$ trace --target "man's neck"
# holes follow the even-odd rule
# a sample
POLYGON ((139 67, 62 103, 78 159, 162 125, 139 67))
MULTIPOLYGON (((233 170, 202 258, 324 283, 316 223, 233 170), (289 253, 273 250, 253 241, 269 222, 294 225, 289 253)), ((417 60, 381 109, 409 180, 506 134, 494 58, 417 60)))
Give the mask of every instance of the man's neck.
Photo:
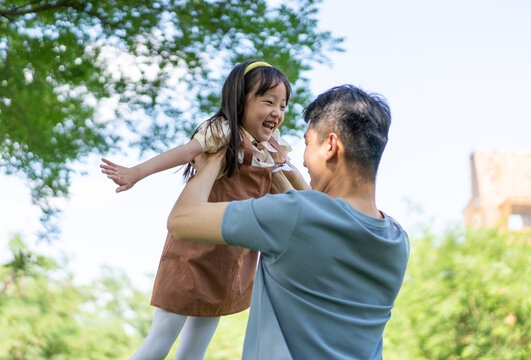
POLYGON ((326 194, 333 198, 340 198, 346 201, 357 210, 369 216, 376 218, 383 218, 375 203, 375 185, 373 182, 355 181, 352 177, 344 176, 335 176, 324 190, 326 194))

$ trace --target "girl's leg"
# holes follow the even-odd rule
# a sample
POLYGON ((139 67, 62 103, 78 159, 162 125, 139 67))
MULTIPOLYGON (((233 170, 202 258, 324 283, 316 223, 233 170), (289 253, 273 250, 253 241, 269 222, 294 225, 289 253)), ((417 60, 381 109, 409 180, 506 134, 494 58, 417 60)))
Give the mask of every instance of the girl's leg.
POLYGON ((174 360, 201 360, 205 357, 206 350, 212 338, 220 319, 219 317, 193 317, 189 316, 182 331, 181 337, 174 360))
POLYGON ((146 338, 140 347, 130 359, 131 360, 159 360, 165 358, 183 327, 187 317, 166 311, 160 308, 156 308, 151 328, 146 338))

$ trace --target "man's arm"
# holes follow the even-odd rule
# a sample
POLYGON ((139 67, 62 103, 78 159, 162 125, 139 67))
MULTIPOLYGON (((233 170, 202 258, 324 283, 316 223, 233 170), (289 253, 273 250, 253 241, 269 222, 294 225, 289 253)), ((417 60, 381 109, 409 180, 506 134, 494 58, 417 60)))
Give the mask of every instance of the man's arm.
POLYGON ((270 193, 273 194, 280 194, 285 192, 286 191, 294 189, 294 188, 290 182, 287 178, 284 171, 277 171, 272 173, 272 181, 270 193))
POLYGON ((294 170, 290 171, 282 171, 294 189, 299 190, 311 190, 311 188, 308 184, 304 179, 298 170, 295 166, 288 162, 288 165, 294 170))
POLYGON ((221 228, 224 212, 229 202, 223 202, 209 203, 208 198, 215 180, 221 168, 223 159, 225 155, 225 151, 220 151, 212 155, 202 153, 198 158, 195 164, 202 169, 195 176, 188 181, 172 210, 169 216, 167 224, 169 231, 174 237, 184 241, 207 242, 224 244, 222 236, 221 228), (201 163, 204 157, 205 166, 201 167, 201 163))

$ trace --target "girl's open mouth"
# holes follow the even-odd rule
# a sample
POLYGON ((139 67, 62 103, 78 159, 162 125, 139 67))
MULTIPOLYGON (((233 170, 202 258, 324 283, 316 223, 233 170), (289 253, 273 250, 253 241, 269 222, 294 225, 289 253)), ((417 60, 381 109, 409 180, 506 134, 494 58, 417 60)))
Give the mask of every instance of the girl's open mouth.
POLYGON ((264 121, 266 122, 263 122, 262 126, 266 129, 270 131, 273 131, 274 127, 275 129, 276 123, 274 122, 268 121, 264 121))

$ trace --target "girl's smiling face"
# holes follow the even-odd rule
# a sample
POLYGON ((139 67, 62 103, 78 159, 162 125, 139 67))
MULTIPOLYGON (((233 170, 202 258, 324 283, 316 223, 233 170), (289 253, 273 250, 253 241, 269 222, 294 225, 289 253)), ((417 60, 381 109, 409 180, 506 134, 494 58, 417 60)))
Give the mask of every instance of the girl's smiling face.
POLYGON ((279 82, 277 86, 271 88, 261 95, 256 94, 257 84, 246 98, 243 116, 241 122, 241 126, 248 132, 259 142, 268 141, 275 130, 282 124, 287 101, 286 99, 287 95, 286 89, 283 83, 279 82))

